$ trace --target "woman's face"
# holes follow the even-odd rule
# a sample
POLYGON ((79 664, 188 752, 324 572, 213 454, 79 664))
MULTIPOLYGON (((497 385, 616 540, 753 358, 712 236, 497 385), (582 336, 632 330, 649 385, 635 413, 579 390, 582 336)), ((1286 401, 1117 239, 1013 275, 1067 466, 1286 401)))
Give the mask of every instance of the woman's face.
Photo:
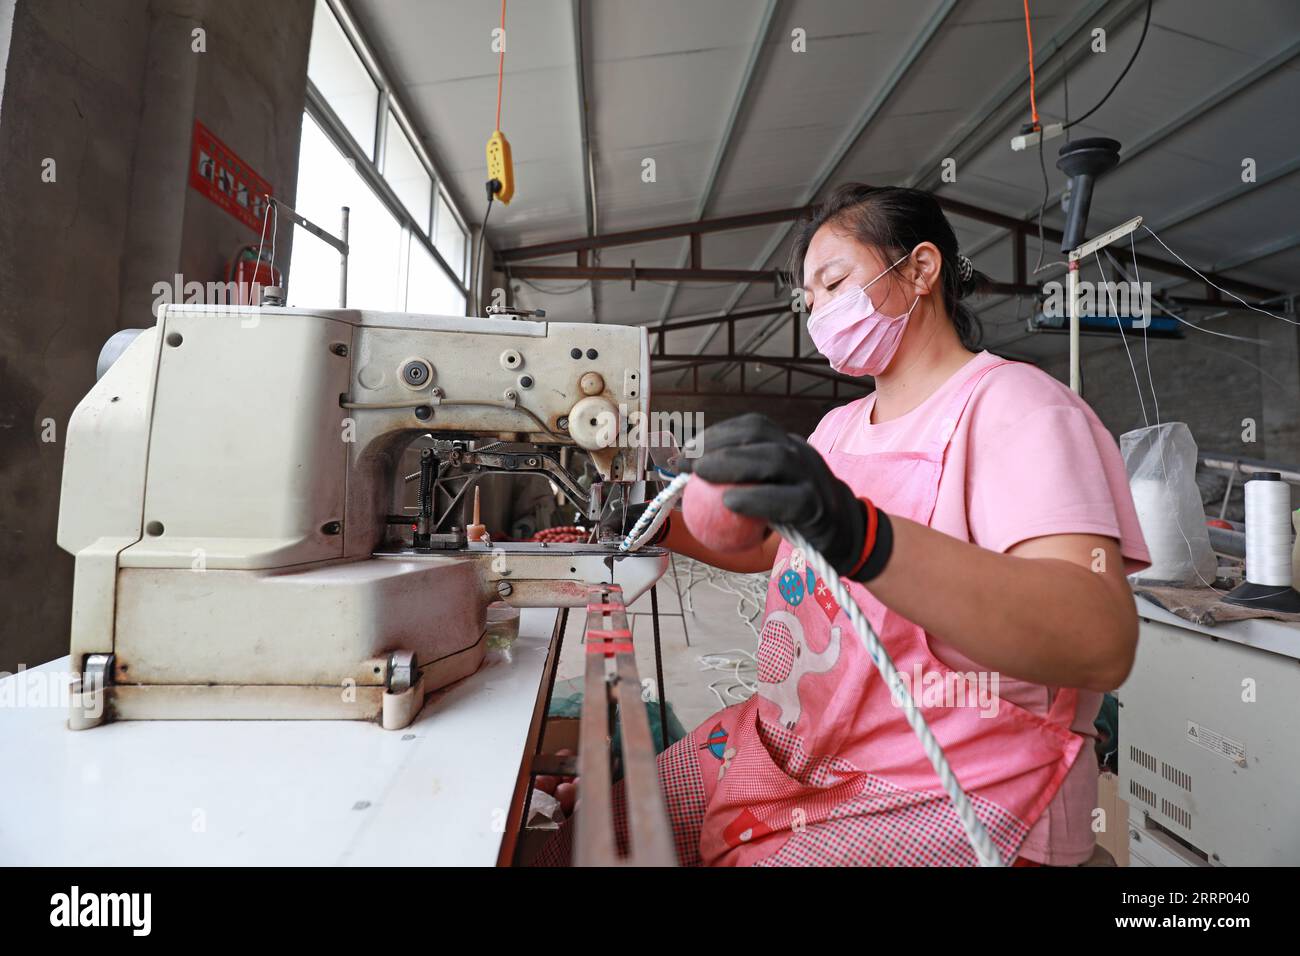
POLYGON ((815 233, 804 259, 804 285, 805 303, 808 313, 844 294, 865 286, 878 278, 867 291, 877 310, 885 315, 898 316, 907 312, 924 286, 915 282, 916 270, 908 259, 889 270, 894 259, 887 259, 882 251, 862 243, 839 228, 827 223, 815 233))

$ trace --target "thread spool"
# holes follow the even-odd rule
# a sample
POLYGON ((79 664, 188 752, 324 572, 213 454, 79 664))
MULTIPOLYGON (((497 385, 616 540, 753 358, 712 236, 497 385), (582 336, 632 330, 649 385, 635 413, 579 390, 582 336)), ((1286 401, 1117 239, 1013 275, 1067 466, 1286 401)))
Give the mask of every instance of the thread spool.
POLYGON ((1189 528, 1181 522, 1177 492, 1165 481, 1158 478, 1139 478, 1132 481, 1130 485, 1135 508, 1151 560, 1150 566, 1138 575, 1138 579, 1146 582, 1197 587, 1213 585, 1217 572, 1217 562, 1209 545, 1208 534, 1199 523, 1188 522, 1189 528))
POLYGON ((1289 612, 1300 612, 1300 594, 1292 587, 1292 541, 1290 487, 1277 472, 1257 472, 1245 484, 1246 552, 1246 581, 1223 600, 1233 604, 1289 612))
POLYGON ((1257 473, 1245 483, 1246 547, 1246 580, 1252 583, 1270 586, 1292 586, 1291 565, 1290 488, 1277 472, 1257 473))

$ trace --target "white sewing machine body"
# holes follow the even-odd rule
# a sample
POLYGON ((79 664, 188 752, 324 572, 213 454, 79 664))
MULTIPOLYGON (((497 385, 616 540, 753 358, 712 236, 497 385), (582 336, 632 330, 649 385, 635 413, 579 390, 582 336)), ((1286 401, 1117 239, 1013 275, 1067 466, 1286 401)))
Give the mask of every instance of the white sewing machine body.
MULTIPOLYGON (((327 310, 190 305, 163 307, 155 327, 142 331, 77 406, 67 431, 58 542, 76 557, 70 663, 83 677, 68 726, 79 729, 110 719, 381 719, 386 727, 406 726, 419 710, 426 693, 476 671, 485 653, 485 607, 498 599, 519 606, 572 606, 586 603, 585 582, 615 580, 632 601, 662 575, 668 558, 655 548, 624 556, 608 545, 487 544, 445 534, 401 510, 401 453, 420 437, 457 439, 455 456, 474 460, 475 441, 518 443, 533 451, 489 457, 513 470, 546 474, 580 495, 547 451, 573 445, 586 451, 604 481, 636 482, 645 474, 646 443, 626 423, 648 411, 648 335, 634 327, 327 310), (411 527, 414 545, 394 538, 397 526, 411 527)), ((586 510, 600 510, 595 489, 586 510)))

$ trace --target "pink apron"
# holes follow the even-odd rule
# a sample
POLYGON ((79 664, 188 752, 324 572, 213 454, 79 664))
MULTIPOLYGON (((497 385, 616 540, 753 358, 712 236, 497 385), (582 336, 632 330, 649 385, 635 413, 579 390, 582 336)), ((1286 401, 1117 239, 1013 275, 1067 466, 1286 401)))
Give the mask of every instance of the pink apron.
MULTIPOLYGON (((721 711, 660 758, 674 824, 699 826, 698 857, 685 833, 678 846, 684 861, 718 865, 963 865, 977 862, 962 826, 920 744, 830 592, 787 541, 781 546, 773 569, 758 655, 759 693, 745 703, 721 711)), ((955 672, 932 654, 925 631, 883 606, 862 585, 848 585, 921 706, 921 711, 1007 864, 1013 862, 1027 833, 1059 789, 1084 741, 1070 730, 1078 696, 1074 689, 1057 690, 1045 717, 996 698, 989 673, 955 672)), ((993 365, 972 373, 951 398, 940 434, 921 436, 920 451, 864 455, 836 452, 837 432, 825 457, 834 473, 889 514, 930 525, 948 443, 975 387, 993 365)))

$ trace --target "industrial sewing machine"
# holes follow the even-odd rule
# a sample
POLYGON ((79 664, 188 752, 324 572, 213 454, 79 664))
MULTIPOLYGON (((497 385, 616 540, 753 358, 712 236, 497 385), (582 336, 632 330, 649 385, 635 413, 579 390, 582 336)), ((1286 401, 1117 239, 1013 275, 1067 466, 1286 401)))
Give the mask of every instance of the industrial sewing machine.
POLYGON ((142 331, 116 356, 101 357, 101 377, 74 412, 68 427, 58 540, 75 558, 71 666, 81 673, 68 726, 80 730, 111 719, 360 719, 400 729, 416 716, 427 693, 476 671, 485 655, 485 608, 498 599, 519 606, 584 606, 593 582, 619 585, 628 604, 655 583, 667 567, 667 553, 652 547, 624 556, 611 541, 580 545, 473 542, 436 512, 434 491, 449 469, 545 475, 594 521, 611 483, 628 486, 643 479, 648 449, 635 420, 648 412, 649 356, 646 331, 635 327, 329 310, 188 305, 163 307, 155 327, 142 331), (566 464, 567 458, 589 459, 600 478, 588 491, 566 464), (402 454, 419 440, 419 472, 403 475, 402 454), (419 481, 415 513, 401 508, 410 479, 419 481))

